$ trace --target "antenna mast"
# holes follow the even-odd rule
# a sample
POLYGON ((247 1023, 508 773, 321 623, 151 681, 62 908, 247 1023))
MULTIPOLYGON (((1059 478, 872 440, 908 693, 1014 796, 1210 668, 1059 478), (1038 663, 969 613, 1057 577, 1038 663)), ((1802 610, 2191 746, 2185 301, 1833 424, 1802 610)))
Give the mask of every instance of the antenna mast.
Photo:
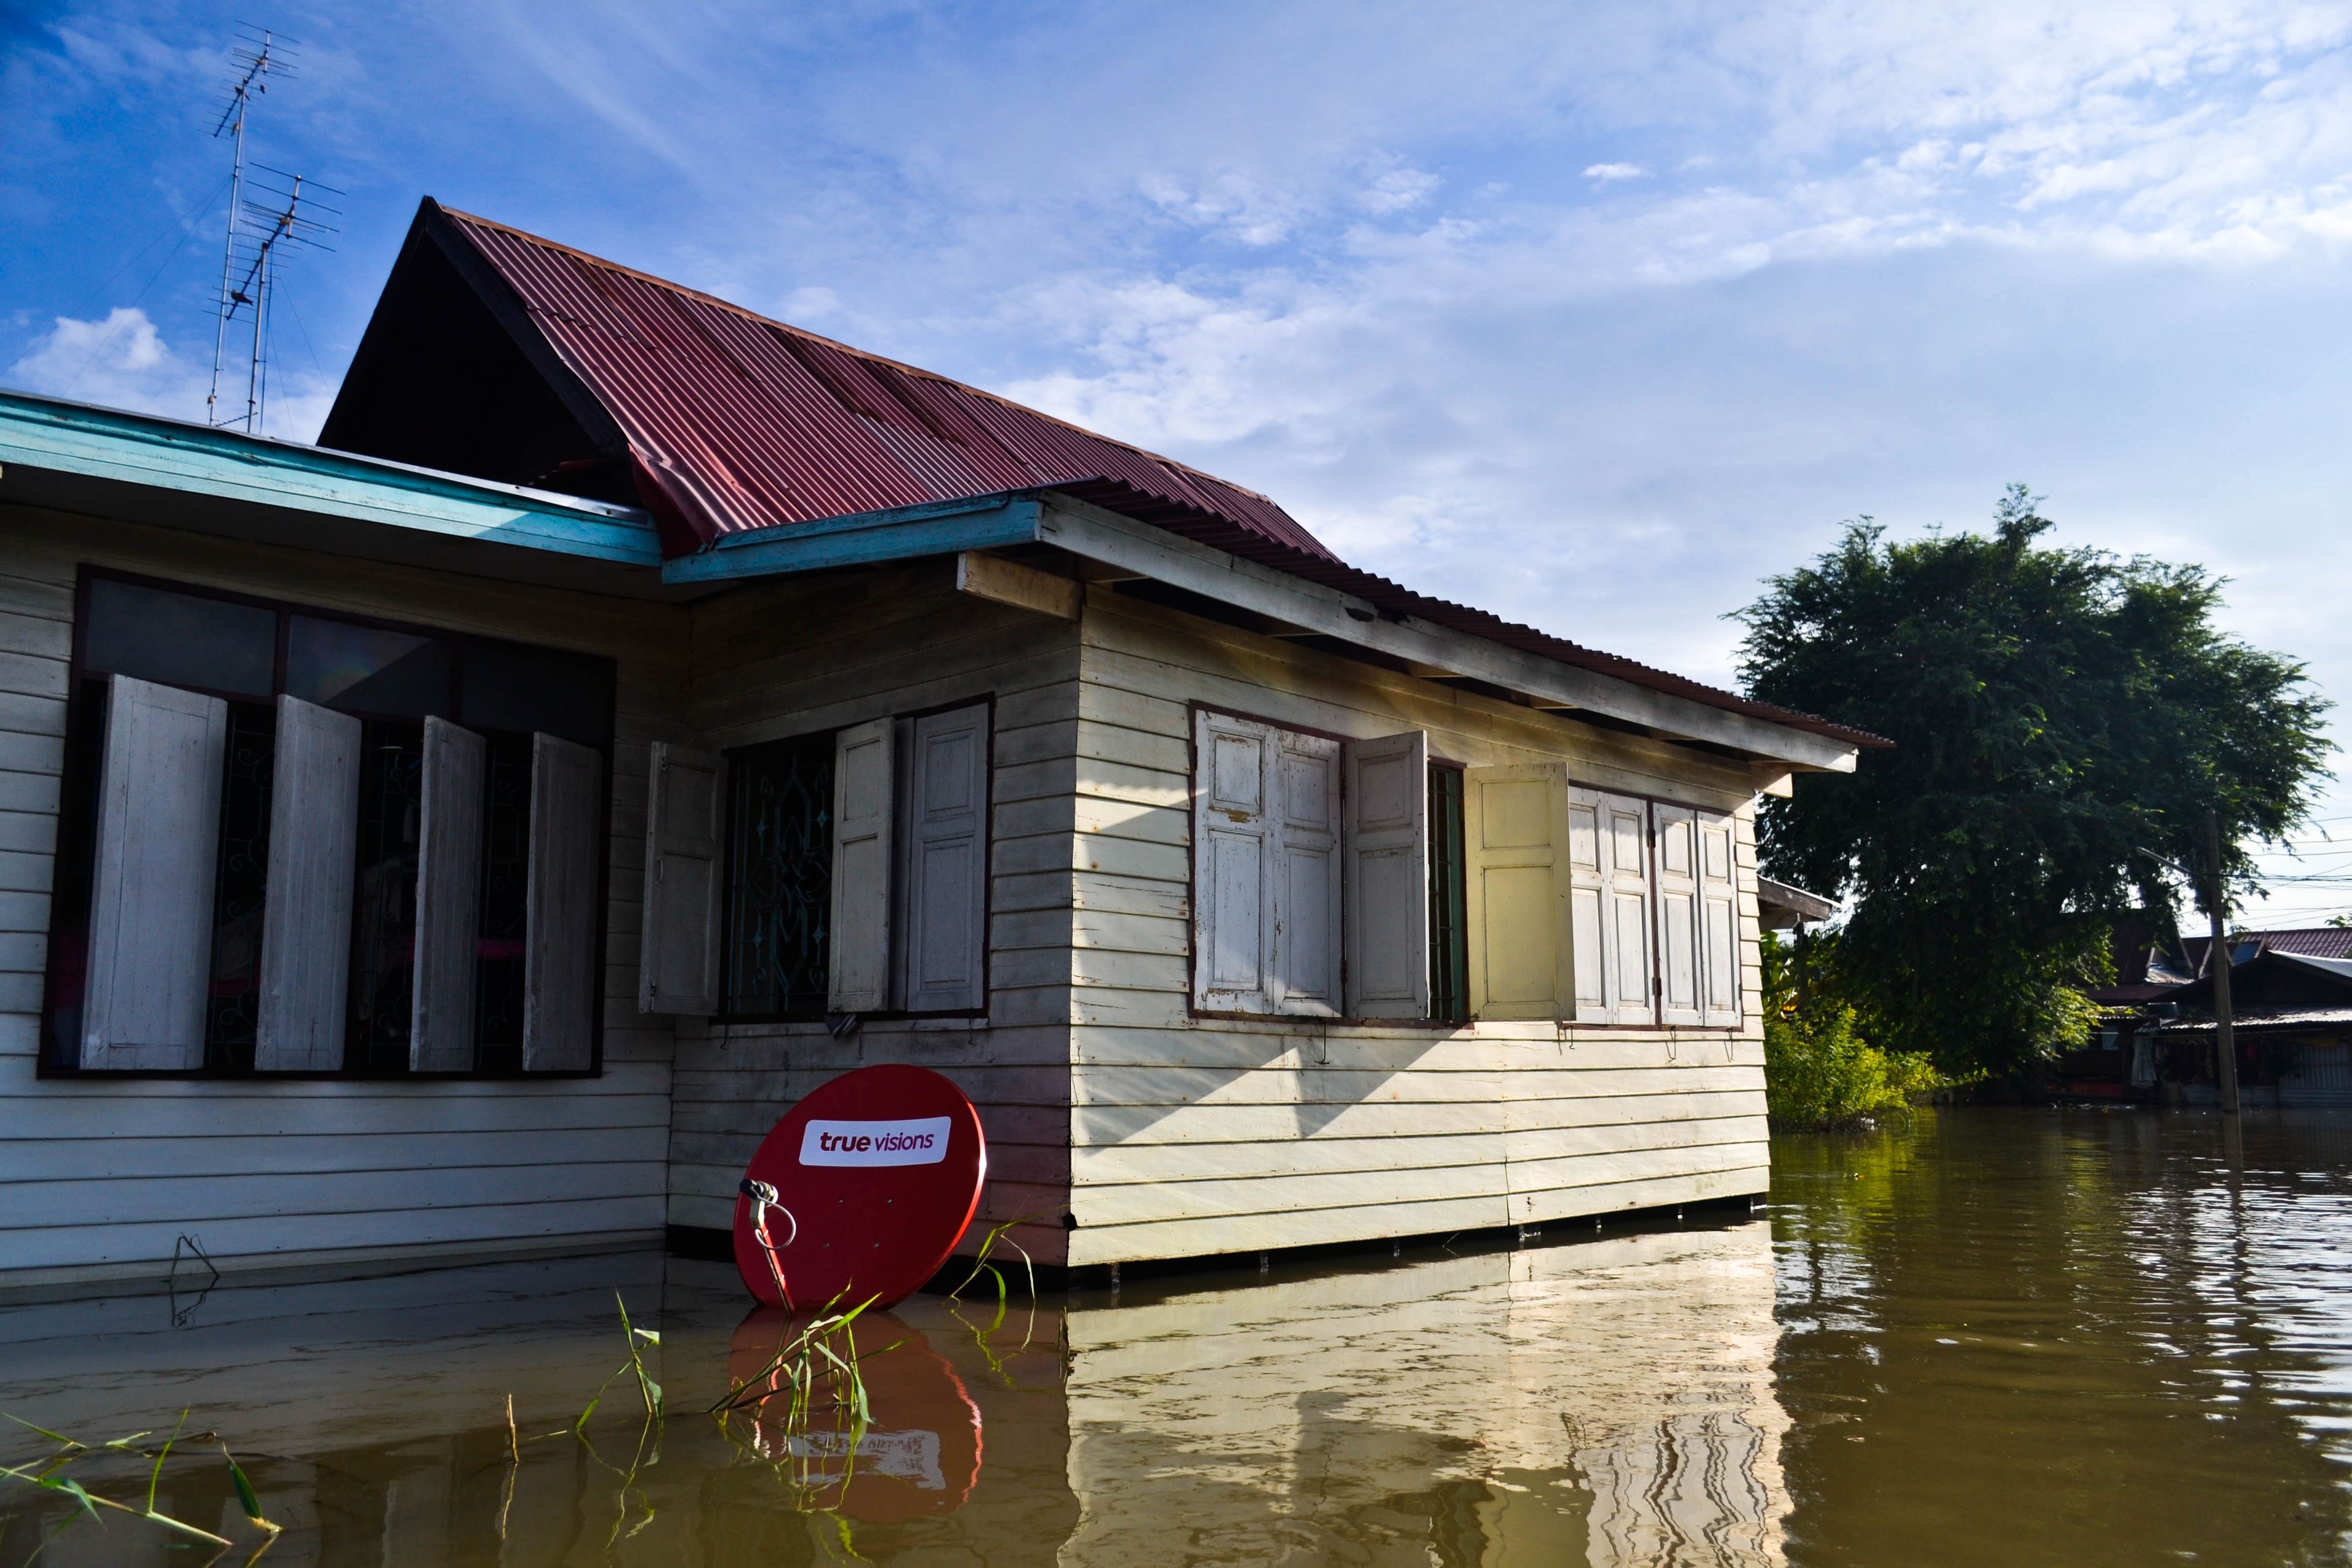
POLYGON ((207 423, 219 424, 217 404, 226 355, 226 330, 237 296, 233 294, 232 286, 242 202, 247 121, 252 99, 267 90, 267 77, 274 71, 291 74, 284 60, 273 52, 277 43, 271 31, 262 30, 256 40, 247 29, 247 40, 233 50, 233 61, 243 68, 214 132, 216 139, 226 132, 233 137, 233 162, 228 218, 217 314, 215 349, 211 385, 207 399, 207 423))

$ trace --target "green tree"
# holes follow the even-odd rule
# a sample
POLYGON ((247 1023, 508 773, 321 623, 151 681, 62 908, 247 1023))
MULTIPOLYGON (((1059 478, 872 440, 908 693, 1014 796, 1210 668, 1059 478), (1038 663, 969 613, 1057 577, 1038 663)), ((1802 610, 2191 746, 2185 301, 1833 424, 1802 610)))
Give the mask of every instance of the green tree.
POLYGON ((2014 1071, 2084 1037, 2092 1017, 2076 987, 2106 977, 2109 921, 2134 905, 2177 919, 2182 889, 2167 866, 2201 863, 2205 811, 2219 812, 2230 888, 2242 895, 2256 887, 2245 840, 2277 841, 2306 816, 2327 748, 2320 725, 2329 704, 2312 690, 2298 662, 2245 646, 2212 625, 2223 582, 2200 568, 2036 543, 2051 525, 2023 485, 2011 486, 1995 510, 1993 530, 1894 542, 1866 516, 1815 563, 1774 579, 1745 611, 1740 673, 1760 700, 1822 714, 1894 741, 1893 751, 1865 752, 1855 773, 1806 776, 1791 799, 1766 801, 1760 837, 1769 874, 1855 903, 1840 942, 1840 972, 1873 1040, 1894 1051, 1927 1050, 1946 1072, 2014 1071))

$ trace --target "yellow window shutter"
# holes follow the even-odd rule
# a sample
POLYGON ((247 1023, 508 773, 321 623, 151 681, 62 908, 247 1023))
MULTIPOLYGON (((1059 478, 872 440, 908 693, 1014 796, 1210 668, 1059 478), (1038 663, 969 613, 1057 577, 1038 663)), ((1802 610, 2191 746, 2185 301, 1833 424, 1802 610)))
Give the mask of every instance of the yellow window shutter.
POLYGON ((1552 1020, 1573 1016, 1574 981, 1568 784, 1564 764, 1544 763, 1472 769, 1466 774, 1465 824, 1471 1015, 1482 1020, 1552 1020))

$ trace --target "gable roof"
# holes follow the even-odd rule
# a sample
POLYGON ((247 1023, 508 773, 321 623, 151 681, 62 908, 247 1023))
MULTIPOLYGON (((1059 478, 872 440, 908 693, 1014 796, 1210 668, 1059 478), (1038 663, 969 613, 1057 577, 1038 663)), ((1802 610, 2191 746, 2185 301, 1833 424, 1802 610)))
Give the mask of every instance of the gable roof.
MULTIPOLYGON (((1411 617, 1716 709, 1864 748, 1891 744, 1875 735, 1706 685, 1422 593, 1349 565, 1266 496, 964 384, 757 315, 737 305, 426 199, 320 439, 415 461, 463 466, 446 447, 420 456, 386 425, 441 398, 436 389, 489 374, 457 370, 407 346, 434 308, 395 304, 406 274, 446 263, 502 327, 577 422, 575 449, 626 465, 628 489, 655 517, 672 556, 704 550, 729 535, 922 506, 1053 489, 1370 604, 1384 616, 1411 617)), ((562 482, 553 469, 516 476, 536 483, 562 482)))
POLYGON ((621 429, 655 509, 672 511, 706 545, 725 533, 1043 487, 1122 489, 1144 504, 1116 506, 1121 511, 1174 509, 1201 514, 1289 551, 1336 563, 1322 543, 1268 498, 1125 443, 1110 440, 1001 397, 761 316, 740 307, 478 216, 428 205, 425 218, 436 213, 514 294, 536 329, 621 429))

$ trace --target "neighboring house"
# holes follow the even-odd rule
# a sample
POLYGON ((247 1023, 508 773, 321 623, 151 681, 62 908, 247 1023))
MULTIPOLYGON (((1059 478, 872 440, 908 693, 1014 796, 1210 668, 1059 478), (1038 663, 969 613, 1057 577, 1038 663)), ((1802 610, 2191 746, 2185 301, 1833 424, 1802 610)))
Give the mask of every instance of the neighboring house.
MULTIPOLYGON (((2231 941, 2231 991, 2233 1035, 2243 1104, 2287 1106, 2352 1105, 2352 957, 2316 955, 2302 949, 2335 945, 2335 932, 2238 932, 2231 941)), ((2140 1033, 2154 1047, 2150 1066, 2160 1082, 2178 1086, 2180 1097, 2193 1104, 2216 1101, 2213 979, 2205 960, 2211 942, 2203 939, 2192 950, 2200 973, 2151 1004, 2140 1033)))
MULTIPOLYGON (((2250 1105, 2352 1105, 2352 931, 2326 927, 2235 933, 2231 940, 2232 1021, 2242 1091, 2250 1105)), ((2147 930, 2134 927, 2117 931, 2119 981, 2086 993, 2102 1009, 2101 1024, 2085 1049, 2061 1058, 2058 1079, 2063 1092, 2080 1098, 2217 1101, 2213 984, 2208 969, 2210 937, 2183 938, 2171 945, 2149 941, 2147 930)))
POLYGON ((992 1145, 986 1219, 1010 1219, 1040 1262, 1082 1266, 1443 1233, 1759 1194, 1766 1185, 1752 802, 1884 742, 1425 596, 1345 565, 1269 500, 989 395, 425 203, 316 448, 0 394, 0 1268, 13 1284, 152 1278, 187 1237, 226 1267, 336 1265, 591 1248, 725 1228, 751 1147, 808 1087, 863 1062, 913 1061, 948 1073, 979 1103, 992 1145))

